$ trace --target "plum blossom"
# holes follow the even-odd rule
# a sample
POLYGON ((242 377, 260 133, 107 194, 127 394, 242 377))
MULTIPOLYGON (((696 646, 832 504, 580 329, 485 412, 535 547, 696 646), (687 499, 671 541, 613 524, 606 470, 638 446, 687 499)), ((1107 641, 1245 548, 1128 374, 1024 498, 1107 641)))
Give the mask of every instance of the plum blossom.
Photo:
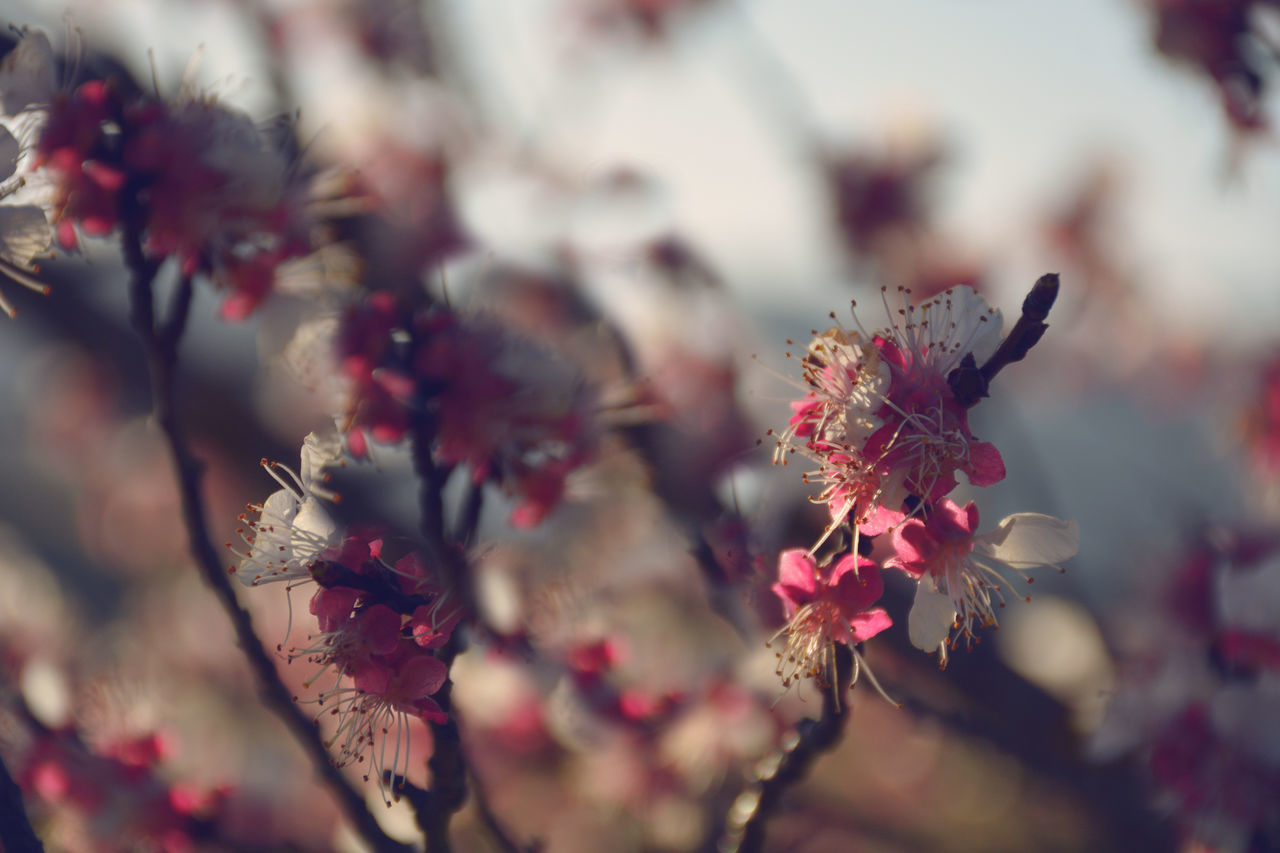
POLYGON ((985 486, 1000 481, 1005 475, 1003 460, 993 445, 975 439, 967 423, 967 407, 957 399, 948 378, 966 359, 981 360, 989 357, 999 343, 1001 316, 970 288, 960 285, 919 306, 911 305, 903 291, 903 307, 895 310, 883 299, 892 324, 872 334, 855 317, 856 331, 837 326, 814 338, 802 363, 807 395, 792 404, 794 415, 778 441, 774 462, 785 462, 788 455, 797 451, 819 465, 804 477, 822 485, 817 501, 827 504, 832 518, 826 536, 850 518, 861 532, 874 536, 901 522, 905 516, 904 503, 910 496, 927 502, 937 500, 957 486, 956 471, 965 473, 972 485, 985 486))
MULTIPOLYGON (((406 771, 400 760, 408 755, 411 717, 441 723, 448 717, 431 695, 442 687, 447 677, 448 667, 427 650, 433 643, 418 643, 417 638, 404 636, 405 618, 386 604, 365 602, 366 594, 352 588, 319 588, 312 598, 311 611, 318 618, 321 629, 309 648, 291 651, 291 658, 305 656, 321 668, 308 682, 308 686, 328 672, 334 680, 314 701, 337 721, 336 729, 326 745, 338 749, 338 766, 369 760, 370 772, 365 777, 375 776, 382 782, 386 773, 393 779, 406 771), (392 747, 391 760, 387 760, 388 741, 392 747)), ((420 622, 417 614, 407 621, 415 632, 420 622)))
POLYGON ((1058 567, 1077 553, 1079 541, 1079 524, 1036 513, 1019 513, 1004 518, 995 530, 975 536, 979 518, 977 507, 971 502, 962 508, 946 498, 933 506, 924 518, 911 518, 892 532, 894 555, 884 564, 899 569, 918 580, 916 596, 908 618, 908 629, 912 643, 922 650, 939 653, 939 663, 945 667, 954 632, 972 642, 976 627, 996 626, 995 608, 1004 604, 1005 569, 1021 573, 1040 567, 1058 567))
MULTIPOLYGON (((852 649, 855 663, 854 682, 865 663, 854 647, 893 624, 886 611, 872 606, 883 592, 883 581, 874 562, 851 553, 840 558, 828 572, 821 571, 812 557, 802 549, 790 549, 779 555, 778 580, 771 588, 782 602, 788 623, 770 639, 770 645, 785 637, 784 649, 776 654, 779 660, 777 674, 782 676, 784 687, 808 677, 824 688, 835 681, 827 677, 834 669, 834 644, 841 643, 852 649)), ((868 676, 876 688, 883 692, 868 668, 868 676)))
POLYGON ((248 552, 236 551, 229 542, 227 547, 241 560, 231 570, 244 585, 257 585, 265 582, 310 579, 310 566, 329 548, 342 543, 340 532, 324 505, 339 497, 326 487, 327 475, 325 469, 339 462, 337 439, 324 439, 311 432, 303 442, 299 473, 280 463, 263 461, 263 468, 282 486, 260 505, 250 505, 249 511, 258 513, 257 519, 249 522, 247 514, 242 514, 241 519, 247 527, 238 531, 248 546, 248 552))
POLYGON ((947 379, 968 356, 981 362, 994 352, 1000 341, 1001 315, 968 286, 958 286, 921 305, 912 307, 903 291, 904 307, 896 310, 900 318, 871 337, 891 371, 889 390, 880 414, 886 424, 868 438, 864 452, 884 474, 886 505, 893 509, 909 494, 927 501, 935 501, 956 487, 955 471, 963 471, 974 486, 988 486, 1005 478, 1004 464, 994 445, 976 440, 968 428, 966 408, 957 401, 947 379))
POLYGON ((382 558, 382 540, 356 533, 322 552, 307 570, 317 585, 308 607, 318 627, 302 644, 287 649, 289 662, 304 659, 318 667, 303 683, 308 688, 323 682, 318 694, 305 702, 320 706, 317 721, 330 716, 336 725, 325 746, 336 750, 337 765, 370 761, 366 780, 375 775, 386 793, 386 779, 405 774, 412 718, 439 723, 447 719, 445 712, 431 696, 445 683, 448 667, 431 653, 448 642, 463 613, 431 576, 426 565, 412 552, 392 565, 382 558))

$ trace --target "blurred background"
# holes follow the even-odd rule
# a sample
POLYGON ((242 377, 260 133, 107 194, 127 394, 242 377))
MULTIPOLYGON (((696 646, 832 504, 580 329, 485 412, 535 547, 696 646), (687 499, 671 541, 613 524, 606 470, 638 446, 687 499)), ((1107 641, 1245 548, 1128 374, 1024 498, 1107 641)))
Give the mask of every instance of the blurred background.
MULTIPOLYGON (((184 82, 272 127, 289 118, 305 163, 361 176, 401 229, 386 253, 457 230, 465 247, 431 255, 423 285, 590 366, 602 386, 629 369, 668 412, 658 428, 623 433, 536 532, 511 532, 498 495, 484 513, 476 582, 492 626, 530 639, 528 657, 476 642, 454 665, 458 712, 475 774, 510 836, 548 851, 710 849, 726 807, 784 730, 822 705, 811 686, 783 693, 765 642, 782 621, 769 592, 778 550, 803 544, 823 521, 796 469, 772 468, 764 430, 783 426, 796 391, 784 352, 855 301, 868 329, 885 324, 878 288, 909 287, 918 299, 968 283, 1013 321, 1032 281, 1052 270, 1063 282, 1046 337, 1024 362, 1008 368, 973 415, 973 431, 1002 450, 1010 476, 992 488, 967 490, 989 527, 1009 512, 1043 512, 1080 521, 1082 549, 1065 574, 1037 578, 1031 603, 1013 602, 988 640, 943 671, 905 640, 906 587, 891 584, 885 598, 899 625, 867 645, 866 657, 902 711, 859 686, 845 736, 770 821, 767 850, 1280 850, 1280 656, 1280 340, 1280 155, 1272 129, 1280 7, 1260 0, 1079 0, 1073 3, 770 0, 87 0, 77 3, 5 3, 7 20, 47 32, 72 79, 113 70, 171 97, 184 82), (716 584, 700 572, 690 542, 710 543, 724 572, 716 584), (632 704, 602 707, 598 684, 632 704)), ((11 770, 35 729, 71 726, 102 756, 148 740, 155 790, 218 798, 216 822, 196 849, 360 850, 304 762, 259 704, 223 616, 188 564, 167 455, 150 423, 145 364, 130 331, 119 253, 106 241, 87 241, 80 254, 44 264, 50 297, 14 292, 20 316, 0 330, 0 621, 8 696, 23 697, 2 733, 11 770)), ((238 512, 273 489, 257 460, 295 460, 302 436, 331 419, 322 381, 308 375, 296 333, 315 317, 305 282, 284 288, 245 323, 226 323, 209 291, 199 293, 184 347, 182 406, 206 470, 215 538, 232 537, 238 512)), ((57 850, 178 849, 172 840, 129 841, 140 800, 94 805, 48 782, 31 810, 57 850)), ((418 511, 406 452, 389 449, 339 479, 350 517, 412 531, 418 511)), ((243 595, 268 646, 285 635, 290 609, 276 588, 243 595)), ((458 849, 497 849, 472 808, 454 825, 458 849)), ((390 830, 412 838, 412 817, 368 795, 390 830)))

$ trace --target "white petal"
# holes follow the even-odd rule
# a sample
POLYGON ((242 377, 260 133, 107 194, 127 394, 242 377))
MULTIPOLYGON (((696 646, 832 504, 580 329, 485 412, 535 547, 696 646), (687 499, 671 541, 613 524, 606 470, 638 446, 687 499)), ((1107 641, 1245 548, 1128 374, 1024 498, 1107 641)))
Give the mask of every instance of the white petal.
POLYGON ((1075 556, 1079 547, 1079 524, 1073 520, 1066 521, 1038 513, 1019 513, 1004 518, 996 529, 975 538, 976 550, 1018 569, 1049 565, 1057 565, 1075 556))
POLYGON ((292 543, 292 560, 307 563, 322 551, 336 543, 338 528, 318 499, 308 498, 303 501, 300 509, 294 521, 292 543))
POLYGON ((259 527, 281 526, 288 527, 292 525, 299 508, 299 500, 295 493, 287 489, 280 489, 273 493, 264 501, 258 524, 259 527))
POLYGON ((22 148, 19 142, 8 129, 0 124, 0 180, 7 180, 15 174, 17 167, 17 162, 22 152, 22 148))
POLYGON ((49 251, 52 241, 52 232, 43 210, 35 205, 9 205, 0 206, 0 258, 22 269, 30 269, 34 258, 49 251))
POLYGON ((323 486, 325 469, 334 465, 339 461, 342 450, 341 441, 335 430, 322 435, 312 432, 307 435, 301 449, 300 477, 304 489, 310 490, 315 486, 323 486))
POLYGON ((25 33, 17 45, 0 63, 0 101, 6 114, 15 115, 28 107, 45 105, 51 102, 57 87, 54 52, 48 39, 42 32, 30 31, 25 33))
POLYGON ((910 640, 914 646, 928 652, 939 651, 954 625, 957 615, 950 595, 935 590, 932 579, 922 579, 918 584, 915 598, 908 617, 908 628, 910 640))
POLYGON ((994 353, 1001 341, 1002 317, 1000 312, 991 308, 984 297, 965 284, 953 288, 921 306, 921 324, 932 343, 938 346, 940 352, 948 354, 939 367, 948 371, 960 362, 966 353, 972 352, 979 366, 994 353))

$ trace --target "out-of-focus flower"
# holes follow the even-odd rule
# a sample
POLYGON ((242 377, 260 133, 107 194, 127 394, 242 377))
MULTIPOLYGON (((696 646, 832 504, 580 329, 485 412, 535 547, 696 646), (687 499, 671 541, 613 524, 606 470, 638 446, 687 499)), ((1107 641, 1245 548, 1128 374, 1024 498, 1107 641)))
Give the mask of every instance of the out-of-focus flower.
POLYGON ((1146 0, 1153 13, 1155 47, 1167 58, 1194 66, 1213 80, 1218 89, 1224 112, 1237 131, 1260 131, 1268 126, 1263 110, 1267 83, 1264 51, 1254 48, 1268 43, 1267 35, 1256 21, 1271 4, 1249 0, 1146 0))
POLYGON ((1079 524, 1036 513, 1020 513, 1004 518, 995 530, 975 536, 979 518, 977 508, 972 502, 962 508, 946 498, 932 506, 925 519, 911 518, 892 532, 894 554, 885 565, 898 568, 918 580, 915 599, 907 623, 912 643, 922 650, 938 653, 940 665, 945 666, 954 631, 972 643, 976 629, 997 625, 996 608, 1004 603, 1004 587, 1008 582, 1001 570, 1021 572, 1044 567, 1061 568, 1060 564, 1076 555, 1079 542, 1079 524))
POLYGON ((49 179, 58 240, 65 249, 77 247, 77 229, 95 237, 109 234, 127 215, 142 234, 143 250, 154 257, 175 257, 184 275, 205 274, 231 292, 221 308, 227 319, 244 319, 273 287, 276 266, 308 251, 307 186, 300 171, 245 117, 207 98, 184 91, 173 104, 147 98, 126 97, 109 81, 89 80, 68 97, 56 98, 37 144, 33 164, 49 179))
POLYGON ((1216 850, 1269 849, 1280 810, 1280 742, 1274 722, 1280 714, 1280 564, 1274 531, 1211 529, 1185 546, 1186 556, 1177 564, 1165 588, 1149 598, 1156 606, 1152 613, 1125 613, 1124 628, 1131 633, 1135 615, 1147 629, 1121 658, 1120 680, 1091 746, 1104 759, 1126 750, 1136 754, 1149 779, 1155 804, 1169 811, 1184 843, 1216 850))
POLYGON ((666 35, 674 19, 696 7, 710 4, 710 0, 574 0, 577 7, 574 11, 589 29, 604 32, 620 32, 635 31, 649 40, 657 40, 666 35))
POLYGON ((197 838, 216 836, 215 825, 226 791, 203 791, 163 780, 159 765, 172 752, 172 745, 161 735, 155 733, 92 745, 87 745, 73 728, 38 731, 15 765, 16 780, 28 795, 54 810, 52 836, 60 840, 64 849, 101 851, 156 850, 165 853, 186 853, 196 848, 197 838))
POLYGON ((141 199, 145 205, 145 250, 154 255, 175 257, 186 275, 204 271, 230 292, 221 309, 227 319, 242 319, 252 312, 270 290, 276 266, 289 257, 306 253, 304 217, 305 193, 281 151, 273 149, 250 119, 211 100, 187 94, 171 105, 145 107, 134 117, 122 159, 126 170, 143 184, 141 199))

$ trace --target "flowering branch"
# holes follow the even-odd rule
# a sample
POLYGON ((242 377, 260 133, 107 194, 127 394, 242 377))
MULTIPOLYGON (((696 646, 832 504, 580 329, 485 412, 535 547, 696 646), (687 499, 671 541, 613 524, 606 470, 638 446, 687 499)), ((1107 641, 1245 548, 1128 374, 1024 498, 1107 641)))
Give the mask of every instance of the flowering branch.
POLYGON ((804 719, 786 736, 780 749, 760 761, 755 770, 756 780, 738 795, 730 807, 725 823, 725 830, 715 849, 732 853, 754 853, 763 849, 766 823, 777 810, 787 789, 803 779, 817 758, 834 747, 842 735, 849 712, 848 705, 839 701, 839 694, 848 689, 853 675, 853 652, 847 645, 837 645, 834 649, 834 669, 831 688, 822 692, 823 704, 822 713, 818 720, 804 719))
MULTIPOLYGON (((376 850, 409 853, 413 848, 387 837, 365 805, 362 798, 346 781, 338 768, 334 767, 313 723, 294 704, 292 695, 279 680, 274 665, 257 638, 249 615, 239 604, 205 526, 203 497, 200 486, 202 467, 187 447, 173 404, 177 349, 191 303, 191 284, 188 276, 181 281, 168 317, 157 327, 155 314, 154 283, 161 262, 147 257, 142 248, 142 215, 137 209, 124 211, 122 238, 126 262, 132 274, 130 285, 131 318, 136 332, 142 340, 152 378, 154 417, 165 438, 173 463, 192 557, 231 621, 238 641, 256 677, 266 706, 284 723, 302 747, 360 835, 376 850)), ((125 200, 134 197, 134 193, 124 193, 125 200)))

